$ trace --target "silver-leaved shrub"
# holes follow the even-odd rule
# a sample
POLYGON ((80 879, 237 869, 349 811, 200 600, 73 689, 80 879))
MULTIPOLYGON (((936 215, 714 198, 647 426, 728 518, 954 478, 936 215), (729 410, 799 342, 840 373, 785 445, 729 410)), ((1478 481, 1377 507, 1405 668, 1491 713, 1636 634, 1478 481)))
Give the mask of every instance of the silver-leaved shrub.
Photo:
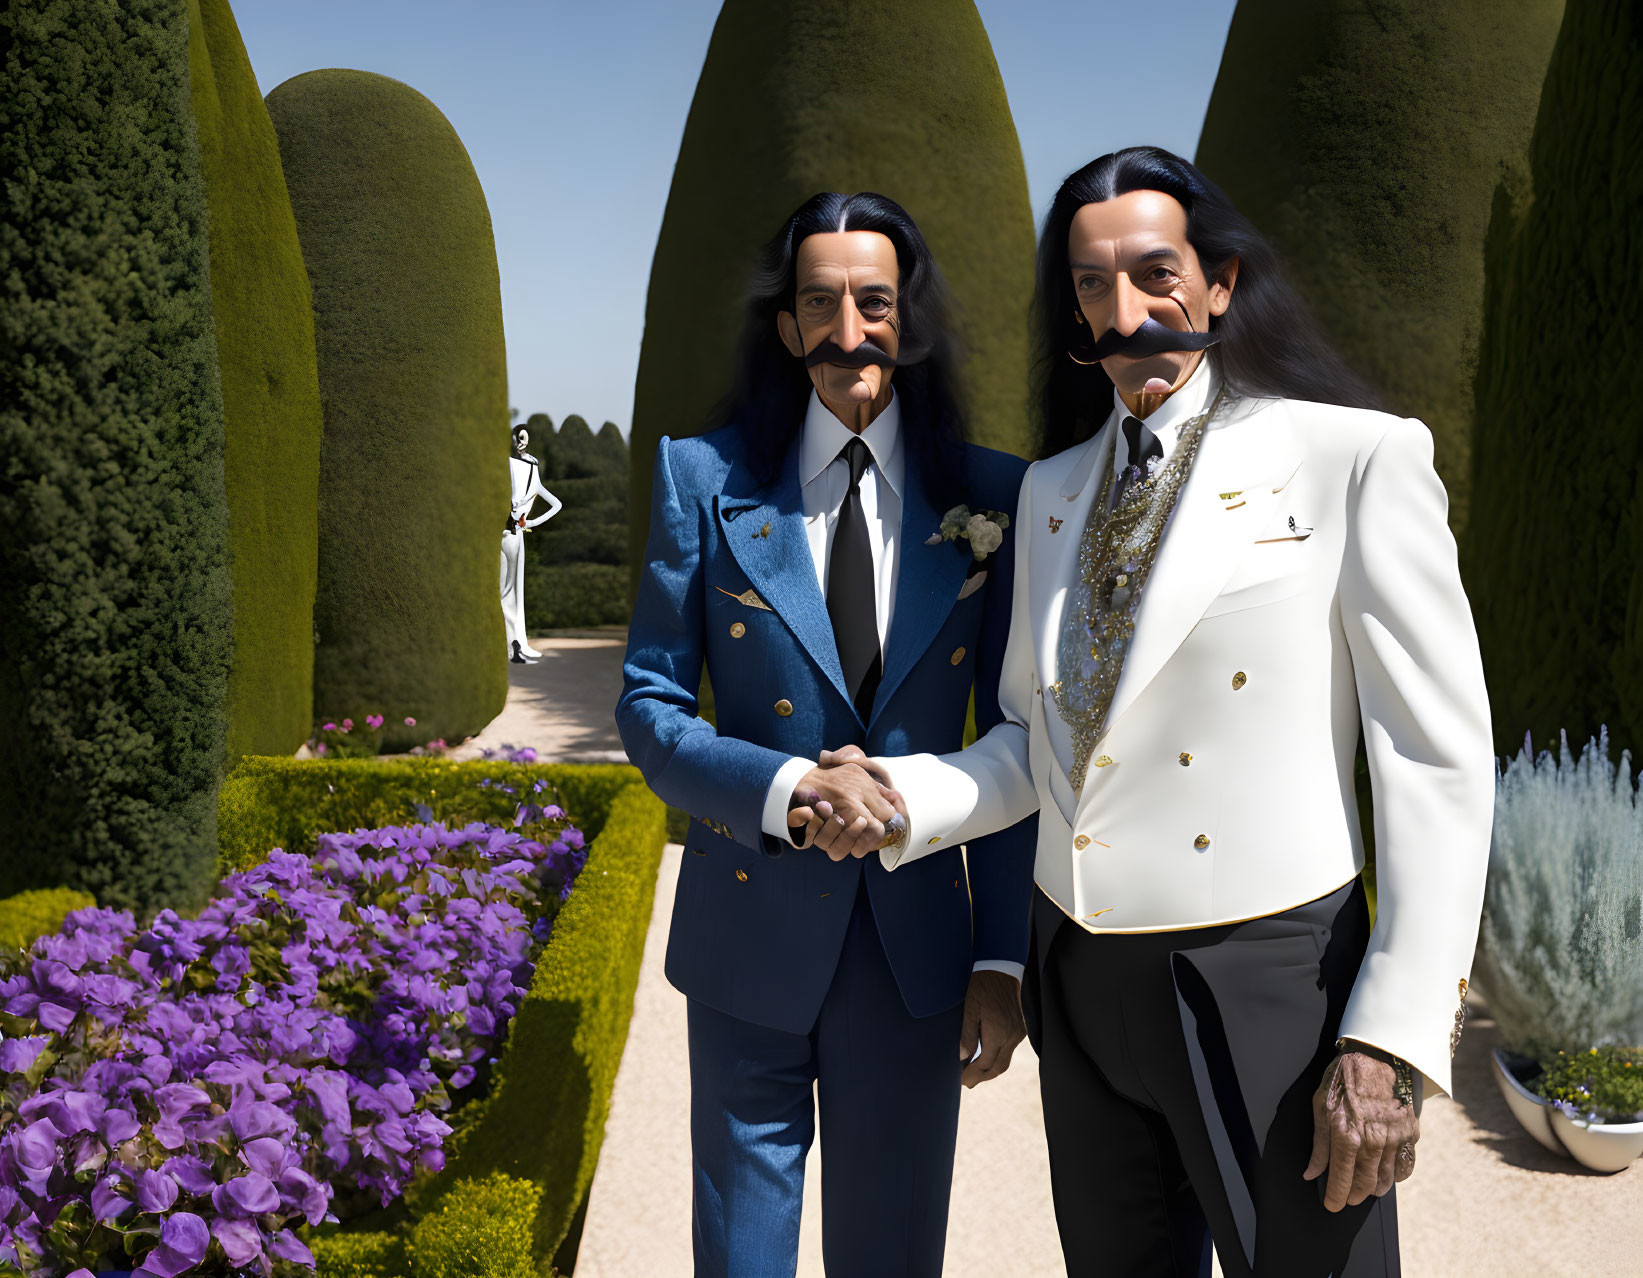
POLYGON ((1565 737, 1555 758, 1549 750, 1533 757, 1530 742, 1507 764, 1498 780, 1490 862, 1478 955, 1479 980, 1509 1051, 1541 1059, 1609 1044, 1643 1045, 1643 817, 1627 751, 1612 764, 1606 730, 1575 759, 1565 737))
POLYGON ((312 859, 275 851, 262 866, 223 879, 218 894, 194 920, 165 910, 144 930, 127 913, 88 907, 0 971, 0 1264, 46 1278, 89 1278, 89 1270, 134 1268, 143 1278, 303 1271, 314 1263, 294 1226, 337 1219, 332 1200, 341 1189, 385 1204, 401 1193, 419 1169, 439 1170, 452 1097, 496 1051, 524 995, 553 915, 587 856, 582 837, 556 807, 526 802, 519 819, 561 824, 510 830, 476 823, 457 830, 431 824, 322 835, 312 859))

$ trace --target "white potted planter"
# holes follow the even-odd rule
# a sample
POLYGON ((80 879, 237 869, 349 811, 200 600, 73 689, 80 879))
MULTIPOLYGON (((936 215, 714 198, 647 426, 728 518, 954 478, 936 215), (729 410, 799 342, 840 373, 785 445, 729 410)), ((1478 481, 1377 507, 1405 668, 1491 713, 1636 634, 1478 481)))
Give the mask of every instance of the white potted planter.
POLYGON ((1611 1123, 1589 1123, 1580 1119, 1572 1119, 1556 1108, 1548 1106, 1552 1130, 1573 1157, 1584 1166, 1595 1171, 1612 1173, 1624 1170, 1643 1153, 1643 1122, 1623 1124, 1611 1123))
POLYGON ((1565 1154, 1569 1152, 1554 1133, 1550 1120, 1551 1109, 1545 1099, 1523 1086, 1512 1073, 1501 1048, 1494 1048, 1491 1054, 1491 1062, 1496 1083, 1508 1106, 1525 1131, 1543 1146, 1554 1153, 1565 1154))
POLYGON ((1490 1053, 1495 1081, 1515 1118, 1537 1142, 1553 1152, 1569 1156, 1590 1170, 1612 1173, 1624 1170, 1643 1153, 1643 1123, 1593 1123, 1569 1117, 1523 1085, 1513 1074, 1502 1049, 1496 1048, 1490 1053))

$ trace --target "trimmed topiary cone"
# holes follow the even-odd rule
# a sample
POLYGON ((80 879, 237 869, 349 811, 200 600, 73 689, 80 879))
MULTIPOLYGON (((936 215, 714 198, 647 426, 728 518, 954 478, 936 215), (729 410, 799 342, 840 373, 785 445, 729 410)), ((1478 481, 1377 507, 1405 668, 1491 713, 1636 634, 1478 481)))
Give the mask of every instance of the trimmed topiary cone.
POLYGON ((235 642, 227 695, 227 756, 291 754, 309 737, 313 721, 313 614, 317 561, 318 484, 321 420, 311 297, 274 131, 227 0, 188 0, 191 94, 210 214, 210 281, 225 419, 224 465, 229 511, 235 642))
POLYGON ((1548 72, 1530 154, 1531 180, 1504 182, 1497 194, 1488 252, 1488 307, 1476 386, 1478 431, 1474 453, 1474 515, 1462 554, 1490 689, 1498 752, 1510 756, 1531 731, 1536 748, 1555 748, 1561 731, 1577 746, 1606 726, 1617 747, 1643 751, 1643 442, 1635 408, 1643 394, 1643 301, 1637 287, 1643 232, 1643 25, 1635 5, 1618 0, 1571 3, 1548 72))
POLYGON ((711 409, 730 388, 733 349, 743 320, 743 297, 759 249, 802 202, 819 191, 874 190, 902 204, 920 227, 961 308, 955 321, 968 357, 964 371, 972 441, 1027 455, 1027 309, 1032 290, 1034 232, 1021 152, 990 42, 972 0, 908 0, 891 6, 866 0, 726 0, 716 24, 688 117, 651 272, 633 418, 629 514, 629 564, 635 581, 646 541, 655 450, 660 437, 701 434, 711 409), (688 320, 679 315, 680 297, 689 297, 688 320))
POLYGON ((508 516, 509 482, 503 451, 508 414, 499 278, 488 208, 470 159, 450 124, 429 100, 399 81, 355 70, 322 70, 289 79, 267 95, 312 290, 324 426, 319 487, 319 570, 314 612, 316 715, 361 719, 372 711, 388 716, 382 748, 398 751, 438 736, 453 742, 480 731, 502 709, 507 693, 506 654, 498 584, 499 541, 508 516))
POLYGON ((1492 194, 1503 167, 1523 155, 1565 0, 1383 0, 1239 0, 1197 150, 1197 162, 1284 254, 1289 270, 1337 350, 1382 393, 1389 411, 1420 418, 1434 430, 1436 467, 1451 496, 1450 525, 1459 536, 1467 521, 1473 373, 1483 309, 1483 249, 1492 194))

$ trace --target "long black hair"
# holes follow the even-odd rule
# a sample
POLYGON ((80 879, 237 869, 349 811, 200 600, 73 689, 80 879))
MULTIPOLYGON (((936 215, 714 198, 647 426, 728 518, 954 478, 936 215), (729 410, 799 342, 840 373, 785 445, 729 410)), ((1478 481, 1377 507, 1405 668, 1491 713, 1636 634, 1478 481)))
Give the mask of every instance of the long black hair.
POLYGON ((893 374, 909 467, 916 467, 927 492, 940 509, 960 499, 964 426, 957 375, 958 347, 948 325, 952 306, 947 288, 915 223, 901 205, 872 191, 845 195, 826 191, 813 196, 793 213, 762 251, 748 291, 746 319, 738 341, 734 388, 712 413, 710 425, 733 425, 743 434, 748 465, 763 484, 774 480, 799 433, 813 384, 802 361, 789 351, 778 334, 777 317, 782 310, 797 314, 797 256, 803 240, 814 233, 872 231, 885 235, 895 247, 900 275, 896 308, 900 321, 900 353, 917 362, 898 364, 893 374))
POLYGON ((1108 417, 1114 386, 1099 364, 1077 364, 1066 352, 1089 344, 1089 329, 1076 324, 1077 301, 1070 272, 1068 234, 1077 210, 1136 190, 1155 190, 1174 197, 1187 214, 1187 235, 1208 281, 1216 281, 1235 258, 1239 262, 1234 291, 1226 313, 1209 321, 1220 340, 1206 352, 1230 392, 1251 397, 1278 397, 1369 408, 1380 407, 1377 395, 1322 337, 1304 301, 1284 275, 1275 250, 1216 185, 1187 160, 1156 147, 1133 147, 1102 156, 1069 175, 1060 186, 1045 220, 1038 247, 1034 304, 1032 383, 1039 457, 1051 455, 1090 437, 1108 417))

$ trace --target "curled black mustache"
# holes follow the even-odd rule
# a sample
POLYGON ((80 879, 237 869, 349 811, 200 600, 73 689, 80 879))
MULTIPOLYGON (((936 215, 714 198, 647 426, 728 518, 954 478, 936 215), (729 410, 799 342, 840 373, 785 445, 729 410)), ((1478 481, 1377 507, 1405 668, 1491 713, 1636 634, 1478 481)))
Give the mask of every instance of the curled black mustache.
POLYGON ((824 364, 831 364, 859 370, 873 364, 890 370, 897 366, 898 359, 866 337, 852 351, 844 351, 830 338, 825 339, 804 357, 806 368, 824 364))
POLYGON ((1149 316, 1132 334, 1124 335, 1113 329, 1108 329, 1094 345, 1092 358, 1096 363, 1113 355, 1122 355, 1134 358, 1144 358, 1163 353, 1185 351, 1189 352, 1202 351, 1219 340, 1217 335, 1211 332, 1179 331, 1170 328, 1149 316))

